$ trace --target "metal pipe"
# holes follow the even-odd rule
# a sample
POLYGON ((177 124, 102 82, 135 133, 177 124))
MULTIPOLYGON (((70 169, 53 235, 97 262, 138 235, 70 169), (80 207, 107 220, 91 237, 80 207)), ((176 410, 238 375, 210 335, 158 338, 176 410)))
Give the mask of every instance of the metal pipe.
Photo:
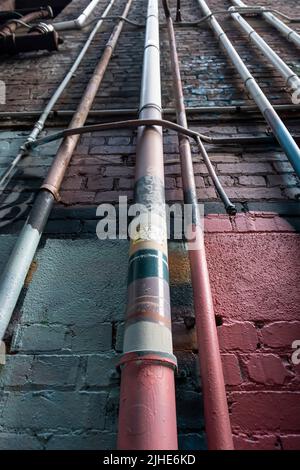
MULTIPOLYGON (((52 18, 53 16, 53 12, 51 8, 52 7, 47 7, 31 13, 29 13, 22 17, 22 22, 26 23, 30 23, 32 21, 39 19, 48 18, 52 18)), ((0 27, 0 35, 2 36, 6 36, 14 34, 18 27, 22 26, 21 25, 18 21, 14 20, 11 20, 4 25, 0 27)))
MULTIPOLYGON (((209 450, 228 450, 233 449, 233 442, 228 409, 225 386, 214 311, 204 244, 199 212, 190 143, 188 137, 179 134, 179 145, 184 195, 184 203, 192 205, 193 217, 193 223, 189 228, 189 234, 194 234, 193 248, 188 250, 189 254, 193 292, 200 367, 203 392, 205 424, 208 446, 209 450)), ((182 126, 188 128, 185 110, 180 69, 176 46, 176 41, 173 24, 167 0, 162 0, 166 16, 171 56, 171 63, 173 79, 173 86, 175 97, 178 123, 182 126)))
MULTIPOLYGON (((166 450, 177 449, 176 415, 174 373, 176 359, 173 354, 171 326, 166 224, 166 218, 164 200, 164 177, 162 131, 160 126, 139 127, 137 150, 135 184, 135 203, 144 205, 151 214, 151 224, 141 219, 140 229, 136 238, 131 240, 128 282, 128 298, 122 360, 120 364, 121 368, 121 381, 118 444, 118 449, 135 450, 166 450)), ((158 0, 148 0, 143 72, 139 115, 141 119, 150 118, 161 119, 161 97, 158 0)))
POLYGON ((86 25, 86 23, 88 19, 98 5, 100 1, 101 0, 92 0, 87 6, 84 10, 76 19, 72 20, 54 23, 53 24, 54 28, 58 31, 66 30, 79 29, 83 29, 86 25))
POLYGON ((217 38, 223 46, 228 56, 242 79, 244 84, 250 95, 257 105, 265 119, 271 128, 274 134, 285 153, 298 176, 300 177, 300 150, 286 127, 257 83, 240 57, 217 20, 212 14, 211 11, 204 0, 197 0, 200 7, 204 15, 212 15, 208 21, 217 38))
MULTIPOLYGON (((256 113, 258 110, 256 105, 242 105, 240 106, 211 106, 189 107, 185 109, 187 115, 203 114, 207 113, 212 114, 216 113, 217 114, 233 114, 256 113)), ((98 109, 90 110, 89 116, 94 117, 102 117, 124 115, 132 116, 138 114, 138 109, 134 108, 126 108, 122 109, 116 108, 110 109, 98 109)), ((8 111, 0 112, 0 119, 11 119, 34 118, 41 115, 42 110, 35 111, 8 111)), ((277 112, 296 112, 300 111, 300 105, 290 104, 281 104, 272 106, 277 112)), ((50 111, 48 116, 52 118, 73 116, 76 110, 65 109, 67 110, 58 110, 50 111)), ((164 108, 162 111, 164 115, 171 115, 176 114, 176 110, 172 108, 164 108)))
MULTIPOLYGON (((33 259, 46 223, 55 199, 59 199, 59 189, 68 165, 71 159, 74 150, 79 139, 79 135, 73 136, 63 139, 49 172, 37 196, 30 214, 19 237, 2 275, 0 282, 0 340, 2 340, 21 291, 29 268, 33 259)), ((105 72, 118 40, 123 27, 123 20, 119 20, 112 33, 108 41, 100 60, 97 65, 82 97, 76 112, 70 124, 70 127, 84 124, 103 78, 105 72)), ((128 0, 122 15, 126 16, 129 10, 133 0, 128 0)))
MULTIPOLYGON (((41 113, 30 134, 20 148, 18 154, 11 163, 0 179, 0 191, 4 190, 13 172, 22 158, 27 155, 27 148, 28 143, 34 142, 43 129, 44 129, 45 123, 49 115, 68 84, 74 75, 92 42, 95 36, 103 24, 103 19, 107 16, 115 1, 116 0, 111 0, 102 14, 102 19, 97 22, 80 52, 70 69, 54 93, 44 109, 41 113)), ((71 114, 74 115, 75 111, 71 114)))
POLYGON ((267 136, 231 137, 233 138, 223 137, 220 138, 216 137, 211 137, 181 126, 173 122, 162 119, 134 119, 136 120, 116 121, 107 123, 95 124, 74 128, 69 128, 39 139, 27 146, 27 149, 37 147, 63 138, 67 136, 80 135, 92 132, 123 128, 135 128, 141 126, 157 126, 166 128, 187 136, 194 138, 199 146, 198 141, 199 138, 210 144, 241 144, 258 143, 271 142, 275 139, 272 135, 267 136))
MULTIPOLYGON (((266 22, 270 24, 280 32, 288 41, 292 42, 297 46, 295 47, 300 47, 300 35, 295 31, 278 18, 272 13, 267 11, 263 12, 262 13, 262 18, 264 18, 266 22)), ((262 11, 266 8, 262 7, 262 11)))
MULTIPOLYGON (((264 40, 251 26, 241 15, 235 11, 235 7, 228 8, 231 13, 231 17, 235 20, 238 25, 247 35, 250 42, 252 41, 265 56, 272 64, 277 70, 284 79, 287 86, 293 94, 295 90, 300 92, 300 80, 296 73, 295 73, 264 40)), ((247 6, 240 0, 231 0, 234 5, 238 7, 247 6)))

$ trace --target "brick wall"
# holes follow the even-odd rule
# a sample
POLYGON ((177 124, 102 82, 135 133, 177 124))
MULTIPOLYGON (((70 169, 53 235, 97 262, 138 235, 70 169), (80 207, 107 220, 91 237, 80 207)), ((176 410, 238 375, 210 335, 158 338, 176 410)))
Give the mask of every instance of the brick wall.
MULTIPOLYGON (((88 134, 81 138, 63 183, 60 202, 53 210, 34 264, 29 275, 7 335, 9 350, 8 363, 0 372, 0 448, 109 448, 114 446, 117 422, 119 378, 113 366, 122 346, 122 329, 126 299, 127 242, 101 243, 95 238, 97 205, 103 202, 117 203, 119 195, 132 196, 135 155, 136 132, 119 130, 88 134)), ((247 146, 207 146, 212 162, 229 195, 237 204, 239 215, 229 219, 225 214, 201 159, 194 148, 193 155, 199 201, 205 203, 207 254, 214 298, 233 430, 237 449, 299 448, 299 367, 291 363, 292 341, 300 338, 298 237, 300 185, 284 153, 275 144, 247 146)), ((187 256, 182 245, 169 244, 174 345, 180 366, 176 380, 180 448, 205 448, 205 441, 191 290, 187 256)), ((241 82, 207 26, 199 28, 175 28, 187 107, 253 104, 244 91, 241 82)), ((74 60, 89 32, 62 32, 65 42, 58 53, 40 53, 7 58, 0 63, 0 80, 9 76, 7 106, 0 106, 0 111, 38 111, 43 107, 74 60)), ((51 164, 57 145, 53 144, 40 149, 22 161, 7 189, 0 197, 1 263, 5 262, 32 203, 35 194, 51 164)), ((144 31, 126 25, 92 109, 138 108, 144 31)), ((228 18, 221 18, 222 24, 263 89, 274 104, 291 102, 280 77, 228 18)), ((216 136, 250 135, 265 134, 266 125, 258 113, 231 114, 198 113, 189 117, 191 128, 216 136)), ((113 26, 107 23, 103 33, 99 33, 76 75, 56 106, 58 110, 74 110, 113 26)), ((164 134, 166 197, 168 201, 182 201, 182 194, 177 137, 167 130, 164 134)), ((0 168, 4 168, 16 153, 33 120, 0 121, 0 168)), ((259 19, 250 19, 253 25, 297 73, 300 69, 298 50, 259 19)), ((173 103, 167 33, 161 28, 163 107, 171 107, 173 103)), ((71 19, 77 16, 88 2, 73 0, 55 20, 71 19)), ((187 0, 181 4, 184 20, 194 20, 200 16, 196 0, 187 0)), ((142 22, 147 1, 134 1, 130 18, 142 22)), ((298 2, 272 1, 275 7, 291 15, 299 11, 298 2)), ((292 132, 299 133, 298 113, 285 113, 283 118, 292 132)), ((67 126, 67 119, 50 118, 47 133, 67 126)), ((230 7, 230 1, 207 0, 211 8, 220 9, 230 7)), ((125 1, 118 0, 112 14, 120 14, 125 1)), ((101 1, 97 13, 102 12, 107 2, 101 1)), ((269 4, 257 0, 251 4, 269 4)))

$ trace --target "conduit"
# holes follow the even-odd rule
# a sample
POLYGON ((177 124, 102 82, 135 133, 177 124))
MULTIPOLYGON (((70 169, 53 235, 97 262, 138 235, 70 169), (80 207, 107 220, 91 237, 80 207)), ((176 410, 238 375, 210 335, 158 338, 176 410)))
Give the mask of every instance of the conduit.
MULTIPOLYGON (((135 450, 168 450, 177 449, 176 415, 174 373, 176 359, 173 354, 171 326, 166 223, 164 200, 164 173, 162 128, 154 126, 139 127, 137 150, 135 182, 135 202, 144 206, 151 212, 153 224, 140 224, 139 236, 131 241, 128 280, 128 298, 122 360, 120 364, 121 368, 121 383, 118 440, 118 449, 135 450)), ((148 2, 140 108, 140 118, 161 119, 161 96, 158 0, 149 0, 148 2)))
MULTIPOLYGON (((266 11, 267 12, 262 12, 262 16, 265 20, 267 22, 270 24, 280 32, 288 41, 292 42, 298 47, 300 47, 300 35, 273 14, 273 13, 266 11)), ((264 7, 262 7, 262 10, 264 10, 264 7)))
MULTIPOLYGON (((230 423, 222 365, 217 332, 205 250, 203 233, 201 225, 193 167, 190 143, 187 136, 179 134, 179 145, 184 196, 184 203, 192 205, 193 215, 193 223, 189 228, 189 235, 193 234, 195 240, 188 244, 195 313, 201 375, 203 392, 205 423, 208 446, 208 450, 228 450, 233 449, 233 442, 230 423)), ((187 128, 187 120, 185 110, 179 62, 176 47, 176 40, 171 16, 167 0, 162 0, 166 16, 171 54, 171 62, 178 123, 182 126, 187 128)))
POLYGON ((226 34, 214 16, 204 0, 197 0, 200 7, 204 15, 212 15, 208 20, 209 23, 217 38, 223 46, 228 56, 242 79, 244 84, 250 95, 257 105, 265 119, 269 125, 282 148, 286 154, 296 173, 300 178, 300 150, 293 138, 265 95, 260 88, 228 38, 226 34))
MULTIPOLYGON (((251 26, 239 13, 235 12, 235 7, 228 8, 230 13, 231 11, 231 16, 242 30, 247 34, 249 41, 254 43, 258 48, 272 64, 277 70, 284 79, 287 87, 291 90, 292 94, 295 90, 300 92, 300 80, 296 73, 295 73, 264 40, 251 26)), ((246 5, 242 1, 238 0, 231 0, 234 5, 238 7, 242 7, 246 5)))
MULTIPOLYGON (((74 75, 92 42, 95 36, 103 24, 103 20, 108 14, 114 4, 115 0, 110 0, 102 15, 102 19, 99 20, 89 35, 87 40, 67 74, 62 81, 42 112, 39 118, 25 142, 20 148, 18 154, 1 177, 0 182, 0 191, 4 190, 12 173, 20 161, 27 153, 27 145, 35 141, 43 129, 46 121, 49 115, 68 84, 74 75)), ((74 111, 72 115, 76 112, 74 111)))
MULTIPOLYGON (((2 340, 21 291, 28 271, 31 264, 49 215, 55 200, 59 198, 59 191, 64 175, 72 156, 74 150, 79 139, 79 135, 73 135, 63 139, 49 172, 36 198, 29 216, 12 252, 0 280, 0 340, 2 340)), ((83 125, 87 117, 104 75, 122 30, 124 22, 123 20, 119 20, 112 33, 107 43, 100 60, 96 67, 70 124, 70 127, 83 125)), ((122 15, 126 17, 128 13, 133 0, 128 0, 122 15)))
POLYGON ((92 0, 87 6, 84 10, 76 19, 72 20, 55 23, 53 23, 54 28, 58 31, 66 30, 79 29, 83 29, 86 25, 88 19, 98 5, 100 1, 101 0, 92 0))
POLYGON ((14 34, 18 27, 22 26, 22 22, 25 23, 29 23, 36 20, 41 19, 52 18, 53 16, 53 12, 50 6, 47 7, 34 12, 29 13, 21 18, 21 22, 17 20, 12 20, 8 22, 4 25, 0 27, 0 35, 5 36, 11 35, 14 34))

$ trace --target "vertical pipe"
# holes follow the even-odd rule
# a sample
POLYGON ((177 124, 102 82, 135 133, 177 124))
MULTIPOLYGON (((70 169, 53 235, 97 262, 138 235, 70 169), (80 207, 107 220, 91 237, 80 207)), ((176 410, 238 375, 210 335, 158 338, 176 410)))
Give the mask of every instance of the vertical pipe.
MULTIPOLYGON (((28 218, 20 234, 6 266, 0 280, 0 340, 2 340, 16 304, 23 286, 28 270, 33 259, 45 226, 52 208, 55 199, 59 199, 59 191, 64 175, 72 156, 74 150, 79 139, 79 135, 73 135, 64 138, 57 152, 56 156, 48 174, 38 194, 28 218)), ((78 107, 70 123, 69 128, 81 126, 85 123, 88 114, 101 83, 105 72, 122 30, 124 22, 121 18, 113 30, 99 62, 97 65, 82 97, 78 107)), ((122 16, 126 18, 133 0, 128 0, 122 16)))
POLYGON ((278 141, 288 158, 296 173, 300 178, 300 150, 295 141, 267 98, 264 94, 235 49, 225 33, 204 0, 197 0, 204 16, 210 15, 208 21, 217 38, 223 46, 226 53, 242 79, 244 84, 250 95, 255 102, 272 130, 274 135, 278 141))
MULTIPOLYGON (((188 228, 190 234, 195 233, 194 241, 188 246, 193 290, 196 325, 204 404, 205 424, 208 446, 209 450, 226 450, 233 449, 233 443, 225 387, 214 312, 212 296, 206 259, 203 233, 201 228, 190 143, 189 138, 179 133, 179 145, 185 204, 191 204, 193 213, 193 225, 188 228)), ((168 5, 167 0, 163 0, 167 23, 171 55, 171 63, 173 79, 173 87, 176 101, 177 123, 184 127, 188 127, 184 101, 179 62, 176 47, 176 41, 173 24, 168 5)))
MULTIPOLYGON (((161 127, 149 126, 139 128, 137 150, 135 184, 135 202, 144 206, 151 212, 153 225, 141 224, 138 238, 131 240, 128 281, 128 299, 123 349, 123 355, 121 361, 121 382, 118 445, 118 449, 136 450, 177 449, 176 413, 175 398, 174 371, 176 359, 173 355, 171 326, 166 225, 164 201, 164 175, 162 133, 161 127)), ((141 119, 148 118, 161 119, 161 95, 158 0, 149 0, 148 3, 143 72, 139 115, 141 119)))
MULTIPOLYGON (((254 43, 259 49, 278 71, 285 81, 288 88, 293 92, 299 90, 300 93, 300 79, 293 71, 279 56, 264 40, 239 13, 235 12, 234 7, 229 8, 231 16, 236 22, 241 29, 247 34, 249 41, 254 43)), ((238 0, 231 0, 234 5, 240 7, 247 7, 242 1, 238 0)))
MULTIPOLYGON (((10 177, 20 161, 27 153, 27 144, 34 142, 43 129, 46 121, 53 108, 68 84, 74 75, 92 42, 95 36, 103 24, 103 18, 96 23, 83 47, 74 62, 70 69, 52 96, 39 118, 25 142, 20 148, 18 153, 5 172, 1 175, 0 182, 0 191, 4 190, 8 182, 10 177)), ((108 14, 115 1, 116 0, 110 0, 101 17, 105 18, 108 14)))

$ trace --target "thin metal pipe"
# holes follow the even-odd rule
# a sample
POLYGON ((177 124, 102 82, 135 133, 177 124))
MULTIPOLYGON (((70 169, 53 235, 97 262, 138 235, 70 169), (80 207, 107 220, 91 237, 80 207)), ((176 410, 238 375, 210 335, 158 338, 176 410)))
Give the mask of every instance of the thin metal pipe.
MULTIPOLYGON (((186 108, 186 114, 190 115, 202 113, 218 113, 222 114, 233 113, 241 114, 246 113, 256 113, 258 110, 256 105, 242 105, 240 106, 211 106, 189 107, 186 108)), ((116 108, 111 109, 98 109, 90 110, 89 116, 102 117, 120 115, 138 115, 138 109, 134 108, 126 108, 122 109, 116 108)), ((8 111, 0 112, 0 119, 10 119, 33 118, 40 115, 44 111, 40 110, 35 111, 8 111)), ((274 109, 279 112, 288 111, 295 112, 300 111, 300 105, 292 104, 280 104, 278 105, 273 105, 274 109)), ((58 117, 64 117, 73 116, 75 110, 54 110, 49 113, 49 117, 53 118, 58 117)), ((162 112, 166 115, 176 114, 176 110, 172 108, 164 108, 162 112)))
MULTIPOLYGON (((26 140, 21 146, 17 155, 10 164, 5 172, 1 175, 0 182, 0 191, 3 191, 7 185, 10 177, 22 158, 28 154, 26 148, 28 144, 35 141, 40 133, 44 129, 45 123, 49 115, 68 84, 74 75, 92 42, 96 34, 97 34, 103 23, 103 19, 107 16, 110 10, 114 4, 115 0, 110 0, 102 15, 102 19, 97 22, 80 52, 70 69, 56 90, 47 104, 26 140)), ((75 111, 71 113, 73 115, 75 111)))
MULTIPOLYGON (((55 200, 59 198, 59 192, 60 186, 76 145, 79 139, 79 135, 67 137, 62 141, 50 170, 37 196, 29 216, 6 265, 0 281, 0 340, 2 340, 16 304, 23 286, 28 270, 33 259, 49 215, 55 200)), ((119 20, 112 33, 97 65, 82 97, 75 114, 70 124, 70 127, 84 124, 94 100, 122 30, 124 22, 123 20, 119 20)), ((126 16, 129 10, 133 0, 128 0, 122 15, 126 16)))
MULTIPOLYGON (((300 79, 297 75, 264 40, 240 14, 235 11, 235 7, 228 8, 230 13, 231 11, 231 16, 238 25, 247 35, 249 41, 254 43, 258 48, 272 64, 284 79, 286 85, 291 91, 293 94, 295 90, 300 92, 300 79)), ((247 6, 240 0, 231 0, 234 5, 240 7, 247 6)))
POLYGON ((86 25, 88 19, 93 12, 99 4, 100 0, 92 0, 87 6, 84 10, 76 19, 72 20, 54 23, 53 24, 54 28, 58 31, 66 30, 79 29, 83 29, 86 25))
POLYGON ((241 144, 273 142, 275 137, 271 136, 265 136, 231 137, 219 138, 207 136, 207 135, 188 129, 170 121, 162 119, 136 119, 134 120, 118 121, 106 123, 89 125, 76 128, 69 128, 51 135, 39 139, 27 146, 27 149, 34 148, 58 140, 67 136, 80 135, 91 132, 108 130, 112 129, 129 128, 135 128, 141 125, 150 126, 158 126, 166 128, 187 136, 194 138, 198 145, 198 138, 202 139, 205 142, 211 144, 241 144))
MULTIPOLYGON (((162 130, 160 126, 139 127, 137 150, 135 182, 135 202, 147 208, 151 213, 151 223, 143 219, 139 219, 140 229, 136 237, 131 238, 128 281, 128 299, 121 368, 121 382, 118 439, 118 449, 135 450, 166 450, 177 449, 176 414, 174 372, 176 365, 176 359, 173 354, 171 326, 166 223, 166 217, 164 199, 164 176, 162 130)), ((151 118, 161 119, 161 97, 158 0, 148 0, 148 6, 140 105, 140 120, 151 118)))
MULTIPOLYGON (((29 13, 26 15, 22 17, 22 22, 25 23, 29 23, 32 21, 39 19, 48 18, 52 18, 53 16, 53 12, 51 8, 52 7, 47 7, 34 12, 29 13)), ((22 25, 19 20, 17 20, 13 19, 8 22, 0 27, 0 35, 5 36, 9 35, 14 34, 18 27, 22 26, 22 25)))
MULTIPOLYGON (((233 450, 233 442, 228 409, 223 371, 219 346, 211 291, 202 230, 200 218, 190 143, 188 137, 179 133, 179 145, 184 196, 184 203, 192 205, 193 217, 193 222, 189 228, 189 234, 196 236, 192 242, 192 246, 188 243, 192 285, 193 289, 196 325, 204 404, 205 426, 208 445, 208 450, 233 450)), ((179 125, 188 128, 185 110, 180 69, 176 46, 176 41, 173 23, 167 1, 163 0, 163 4, 166 16, 170 48, 173 85, 176 103, 177 119, 179 125)), ((203 147, 200 137, 199 145, 203 147)))
MULTIPOLYGON (((285 153, 298 176, 300 177, 300 150, 290 133, 255 80, 242 60, 218 22, 214 16, 212 15, 208 21, 217 38, 223 46, 226 53, 242 79, 244 84, 250 95, 257 105, 265 119, 271 128, 274 134, 285 153)), ((212 13, 204 0, 197 0, 203 14, 208 15, 212 13)))
MULTIPOLYGON (((295 31, 278 18, 271 12, 265 11, 266 12, 262 12, 262 18, 267 22, 270 24, 280 32, 288 41, 293 42, 299 49, 300 45, 300 35, 295 31)), ((262 7, 262 10, 264 10, 264 7, 262 7)))

